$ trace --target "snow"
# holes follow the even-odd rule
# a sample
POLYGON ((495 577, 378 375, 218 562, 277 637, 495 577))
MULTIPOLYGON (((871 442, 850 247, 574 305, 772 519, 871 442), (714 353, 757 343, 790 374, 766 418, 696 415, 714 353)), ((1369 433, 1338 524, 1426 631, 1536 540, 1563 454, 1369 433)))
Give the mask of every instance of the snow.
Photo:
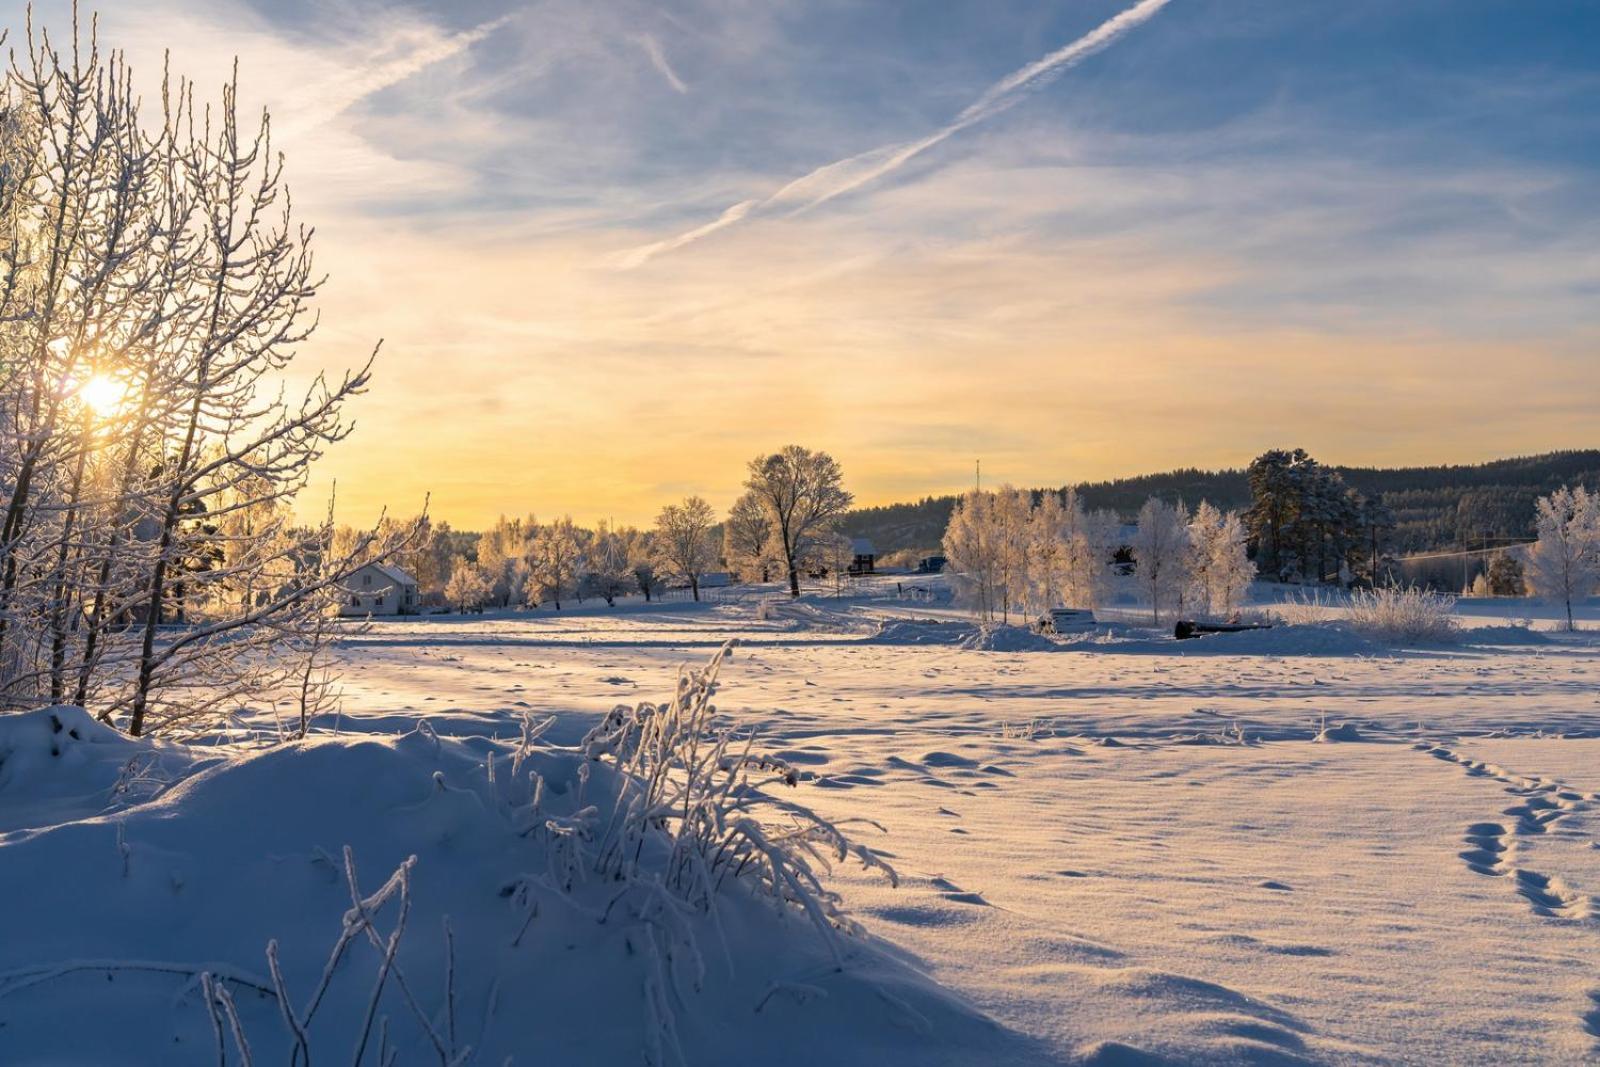
MULTIPOLYGON (((1446 647, 1392 648, 1351 634, 1331 604, 1320 622, 1182 641, 1111 609, 1093 635, 1060 640, 1013 627, 980 628, 948 605, 939 582, 920 578, 917 599, 899 599, 895 579, 858 582, 855 597, 771 601, 769 589, 698 605, 681 602, 382 622, 346 642, 346 710, 306 743, 279 744, 270 714, 260 713, 227 744, 185 747, 125 739, 71 708, 0 718, 0 1059, 7 1063, 216 1062, 198 971, 209 970, 231 993, 259 1063, 286 1058, 290 1044, 271 995, 265 945, 275 939, 290 997, 304 1006, 352 905, 341 858, 349 845, 364 894, 414 856, 399 966, 440 1034, 447 1020, 445 915, 454 943, 456 1046, 474 1046, 473 1062, 642 1062, 659 1036, 645 1009, 653 963, 638 921, 597 922, 612 891, 592 882, 567 895, 518 879, 551 869, 555 838, 525 834, 517 816, 530 771, 546 780, 552 817, 615 802, 608 764, 585 764, 575 746, 616 704, 669 697, 680 663, 701 663, 731 636, 742 644, 722 673, 717 713, 797 771, 798 785, 771 796, 837 820, 866 816, 883 827, 851 830, 899 871, 900 886, 850 861, 825 878, 863 927, 841 972, 804 915, 733 893, 718 915, 692 919, 706 970, 667 995, 686 1063, 1592 1062, 1600 1048, 1600 605, 1586 605, 1587 630, 1558 634, 1548 609, 1526 601, 1461 601, 1462 639, 1446 647), (557 718, 512 775, 524 719, 557 718), (519 945, 529 892, 540 905, 519 945)), ((312 1030, 341 1059, 353 1050, 381 954, 363 940, 336 972, 312 1030)), ((383 1003, 401 1063, 435 1061, 433 1046, 392 985, 383 1003)), ((389 900, 374 924, 387 937, 398 900, 389 900)))

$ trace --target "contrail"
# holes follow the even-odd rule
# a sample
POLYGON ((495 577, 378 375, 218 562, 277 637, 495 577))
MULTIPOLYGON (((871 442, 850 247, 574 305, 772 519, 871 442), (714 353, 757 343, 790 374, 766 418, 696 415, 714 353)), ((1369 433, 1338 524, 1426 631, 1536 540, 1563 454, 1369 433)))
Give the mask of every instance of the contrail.
POLYGON ((690 90, 672 67, 658 41, 652 36, 645 34, 637 38, 655 68, 675 91, 680 94, 687 94, 690 90))
POLYGON ((457 34, 441 36, 399 57, 358 69, 337 84, 322 89, 316 109, 301 114, 288 124, 297 132, 303 132, 333 120, 366 97, 405 80, 429 67, 452 57, 484 39, 511 21, 512 16, 506 15, 457 34))
POLYGON ((1088 57, 1110 46, 1126 33, 1153 18, 1171 0, 1141 0, 1088 33, 993 84, 946 125, 919 139, 886 145, 824 165, 792 181, 765 199, 743 201, 727 209, 718 219, 673 237, 625 251, 613 260, 618 269, 628 270, 735 224, 768 208, 791 206, 794 213, 807 210, 891 174, 922 153, 966 129, 1002 113, 1088 57))

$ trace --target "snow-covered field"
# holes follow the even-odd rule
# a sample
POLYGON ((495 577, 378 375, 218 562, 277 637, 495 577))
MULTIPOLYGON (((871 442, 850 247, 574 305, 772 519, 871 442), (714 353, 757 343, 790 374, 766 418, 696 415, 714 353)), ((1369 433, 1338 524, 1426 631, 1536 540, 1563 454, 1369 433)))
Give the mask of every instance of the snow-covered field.
MULTIPOLYGON (((725 593, 715 602, 383 622, 348 643, 345 712, 311 743, 272 745, 272 717, 258 712, 233 745, 191 750, 129 742, 65 711, 0 721, 0 1063, 217 1062, 199 971, 222 979, 260 1063, 286 1058, 292 1045, 263 950, 275 938, 290 1002, 307 1006, 351 904, 340 848, 350 845, 362 893, 371 893, 413 853, 401 991, 390 981, 382 1000, 400 1063, 446 1061, 548 1063, 697 1063, 1592 1062, 1600 1057, 1600 630, 1562 636, 1525 601, 1463 601, 1463 638, 1452 646, 1390 650, 1326 623, 1176 642, 1124 611, 1097 634, 1055 643, 1017 630, 980 634, 927 583, 928 599, 890 578, 852 599, 725 593), (899 886, 850 859, 826 878, 866 934, 846 938, 842 970, 814 926, 740 898, 697 936, 704 971, 652 983, 658 949, 607 916, 604 886, 528 910, 523 875, 556 853, 507 819, 523 720, 558 719, 525 756, 563 802, 583 796, 573 747, 614 705, 669 697, 680 665, 701 663, 730 637, 740 644, 722 670, 718 714, 800 772, 798 785, 768 791, 833 819, 871 818, 849 831, 899 870, 899 886), (656 1046, 651 997, 671 1015, 678 1045, 656 1046), (445 1051, 403 1014, 414 998, 445 1051)), ((350 1060, 382 961, 362 930, 320 1008, 318 1062, 350 1060)), ((375 923, 380 944, 395 923, 393 900, 375 923)))

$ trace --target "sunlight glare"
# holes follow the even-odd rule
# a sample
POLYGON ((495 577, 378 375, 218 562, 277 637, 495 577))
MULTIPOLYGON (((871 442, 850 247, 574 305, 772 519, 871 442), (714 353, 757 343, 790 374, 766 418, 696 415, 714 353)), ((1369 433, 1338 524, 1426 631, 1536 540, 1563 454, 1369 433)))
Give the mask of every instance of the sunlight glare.
POLYGON ((126 396, 126 386, 115 379, 104 375, 96 374, 87 380, 78 393, 79 399, 101 418, 110 418, 118 413, 126 396))

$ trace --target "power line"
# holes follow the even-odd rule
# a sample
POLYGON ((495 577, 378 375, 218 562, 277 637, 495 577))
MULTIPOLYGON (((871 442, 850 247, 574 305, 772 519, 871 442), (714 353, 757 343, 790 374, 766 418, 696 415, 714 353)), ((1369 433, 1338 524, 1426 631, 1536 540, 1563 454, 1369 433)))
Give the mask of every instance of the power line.
POLYGON ((1437 559, 1456 558, 1473 556, 1488 555, 1514 548, 1530 546, 1538 541, 1525 541, 1508 543, 1497 546, 1481 549, 1421 554, 1393 558, 1392 562, 1399 563, 1437 559))

